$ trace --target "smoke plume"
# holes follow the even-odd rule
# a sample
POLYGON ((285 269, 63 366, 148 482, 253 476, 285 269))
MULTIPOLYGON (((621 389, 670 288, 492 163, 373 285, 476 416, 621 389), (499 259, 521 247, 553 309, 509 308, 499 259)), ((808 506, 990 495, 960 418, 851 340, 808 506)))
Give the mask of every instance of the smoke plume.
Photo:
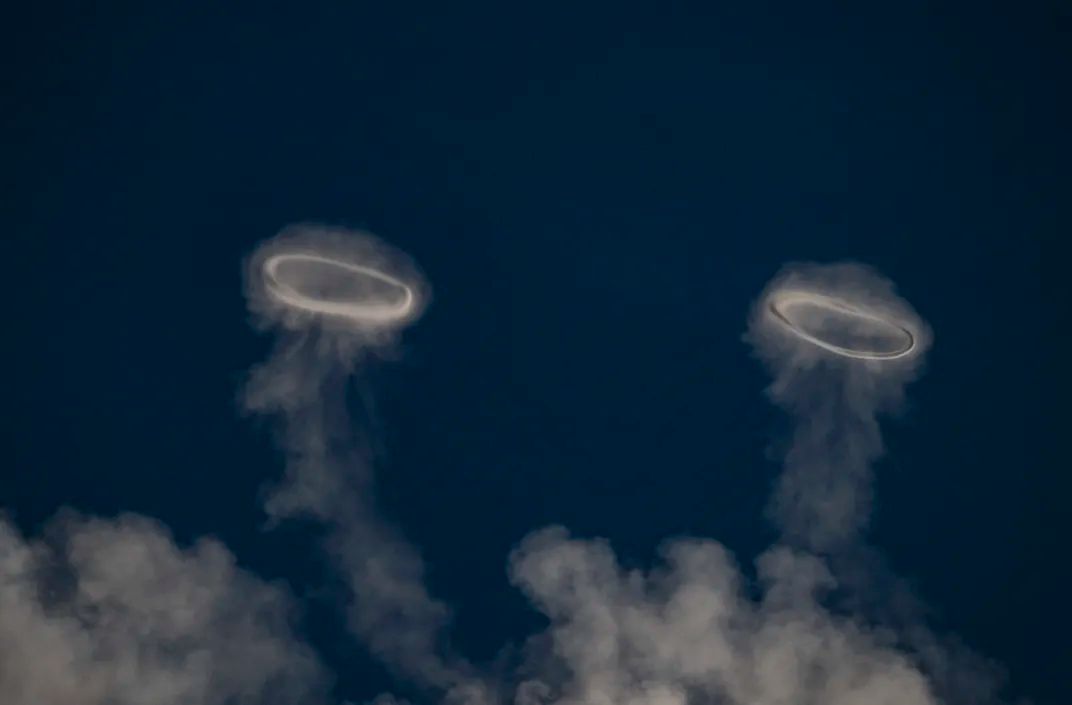
POLYGON ((907 385, 917 374, 931 339, 928 327, 904 300, 897 296, 892 283, 870 268, 856 263, 829 265, 798 265, 787 267, 773 279, 754 305, 746 337, 774 375, 768 396, 794 418, 793 438, 769 509, 787 541, 820 551, 836 550, 859 540, 870 514, 873 463, 883 451, 878 415, 899 408, 907 385), (893 322, 912 337, 913 348, 896 359, 862 359, 833 352, 800 335, 815 332, 825 340, 838 340, 848 345, 873 346, 881 328, 874 319, 893 322), (772 308, 774 299, 785 292, 799 292, 821 297, 828 305, 810 305, 796 317, 800 327, 794 331, 772 308), (849 313, 837 306, 851 305, 849 313))
POLYGON ((424 564, 417 550, 377 512, 374 501, 374 479, 366 447, 347 411, 346 392, 352 377, 371 356, 390 356, 400 331, 419 316, 430 294, 418 270, 407 257, 368 234, 317 226, 298 226, 287 229, 258 248, 247 261, 246 295, 257 326, 276 332, 275 348, 267 361, 252 371, 243 396, 246 410, 278 419, 281 442, 287 456, 286 477, 267 498, 266 509, 274 519, 303 515, 317 517, 329 530, 326 547, 352 592, 348 623, 373 654, 398 674, 423 686, 451 692, 474 689, 470 667, 460 658, 445 655, 442 632, 450 618, 450 609, 429 594, 424 584, 424 564), (276 283, 266 274, 266 264, 275 258, 318 261, 318 271, 298 270, 282 273, 276 283), (398 316, 365 316, 366 311, 398 310, 398 316), (281 298, 273 283, 295 293, 281 298))

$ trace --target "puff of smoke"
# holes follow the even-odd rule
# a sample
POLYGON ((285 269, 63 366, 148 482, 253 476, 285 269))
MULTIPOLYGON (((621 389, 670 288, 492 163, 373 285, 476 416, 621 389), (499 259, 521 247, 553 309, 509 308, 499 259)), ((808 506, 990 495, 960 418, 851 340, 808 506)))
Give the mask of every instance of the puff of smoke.
POLYGON ((310 650, 294 636, 290 626, 292 606, 284 592, 237 568, 231 555, 216 541, 202 540, 186 550, 175 546, 165 529, 149 519, 128 515, 107 521, 68 514, 54 520, 42 539, 25 540, 10 523, 0 516, 0 702, 10 705, 173 705, 183 703, 202 705, 289 705, 321 702, 330 683, 310 650))
POLYGON ((725 705, 933 705, 937 702, 923 672, 897 648, 890 633, 826 611, 819 602, 837 582, 817 557, 776 546, 757 560, 762 597, 755 601, 727 550, 711 540, 678 540, 662 546, 663 566, 648 573, 623 570, 605 542, 571 539, 563 528, 553 527, 528 536, 511 557, 511 578, 551 621, 546 632, 529 641, 525 679, 517 690, 517 705, 684 705, 691 702, 725 705))
POLYGON ((371 355, 390 356, 402 330, 419 317, 430 296, 428 288, 412 260, 367 233, 315 225, 291 226, 257 248, 246 262, 246 295, 255 324, 278 334, 270 359, 252 371, 245 389, 244 404, 248 411, 276 416, 280 422, 282 442, 287 455, 286 479, 267 497, 266 510, 274 520, 305 513, 323 521, 329 529, 325 547, 353 593, 348 618, 352 629, 389 668, 424 685, 445 690, 468 687, 469 667, 459 659, 445 658, 440 636, 451 615, 447 607, 430 596, 424 584, 424 565, 418 552, 377 513, 371 496, 373 477, 366 449, 348 414, 346 390, 361 362, 371 355), (285 259, 337 264, 338 273, 318 266, 315 271, 285 273, 284 285, 297 294, 281 296, 275 288, 280 272, 271 265, 285 259), (393 310, 400 314, 365 316, 361 312, 393 310))
POLYGON ((870 512, 872 463, 883 451, 877 415, 896 409, 902 401, 905 387, 918 373, 932 338, 928 326, 896 292, 891 282, 871 268, 854 262, 829 265, 799 264, 787 266, 775 276, 753 306, 746 338, 774 375, 768 395, 794 417, 795 431, 769 512, 782 529, 786 540, 820 551, 835 550, 852 542, 866 525, 870 512), (904 331, 914 343, 908 354, 886 359, 864 359, 842 355, 803 336, 786 324, 772 303, 789 292, 810 295, 815 299, 846 303, 842 306, 812 307, 807 325, 836 340, 860 335, 860 323, 887 321, 886 326, 904 331))

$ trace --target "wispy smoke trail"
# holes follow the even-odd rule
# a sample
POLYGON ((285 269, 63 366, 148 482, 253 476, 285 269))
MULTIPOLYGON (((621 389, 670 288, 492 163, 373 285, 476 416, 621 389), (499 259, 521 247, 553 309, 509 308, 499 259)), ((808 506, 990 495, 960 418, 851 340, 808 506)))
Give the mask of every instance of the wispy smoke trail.
MULTIPOLYGON (((814 550, 829 551, 857 541, 870 516, 873 463, 883 450, 878 415, 897 408, 903 399, 905 387, 917 374, 931 339, 927 325, 894 290, 893 284, 870 268, 857 264, 788 266, 774 278, 754 305, 747 336, 774 376, 768 395, 793 416, 796 429, 771 506, 771 514, 783 530, 785 540, 814 550), (857 309, 897 323, 912 334, 914 348, 901 358, 868 360, 842 356, 797 335, 771 310, 772 299, 782 292, 817 293, 835 302, 848 302, 857 309)), ((798 315, 802 325, 827 339, 869 345, 877 338, 875 322, 823 306, 811 305, 798 315)))
POLYGON ((328 549, 352 591, 348 622, 370 650, 395 672, 423 686, 450 692, 474 687, 470 668, 461 658, 446 656, 442 631, 451 616, 448 607, 429 595, 423 579, 424 567, 419 553, 375 511, 372 468, 347 412, 346 391, 353 375, 368 357, 390 355, 399 332, 419 315, 429 296, 424 280, 408 258, 367 234, 317 226, 299 226, 288 229, 258 248, 247 262, 247 298, 258 325, 273 330, 278 337, 271 358, 252 372, 243 397, 248 411, 277 416, 287 457, 286 479, 270 494, 265 509, 276 519, 303 514, 316 516, 329 527, 328 549), (272 281, 265 267, 273 259, 295 264, 272 281), (383 311, 397 309, 398 316, 365 316, 369 310, 383 311), (278 286, 292 293, 286 297, 278 296, 278 286))
POLYGON ((128 515, 110 521, 65 514, 54 520, 42 539, 26 540, 5 520, 0 517, 0 701, 6 705, 280 705, 323 703, 330 683, 312 652, 294 636, 290 624, 292 606, 284 591, 236 568, 233 558, 219 542, 204 540, 187 549, 177 548, 164 528, 145 518, 128 515))

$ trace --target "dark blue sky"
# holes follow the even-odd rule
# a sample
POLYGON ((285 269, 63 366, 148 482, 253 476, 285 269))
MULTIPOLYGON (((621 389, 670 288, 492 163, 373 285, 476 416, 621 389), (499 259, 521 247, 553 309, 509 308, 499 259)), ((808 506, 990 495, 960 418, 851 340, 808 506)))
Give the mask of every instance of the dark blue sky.
MULTIPOLYGON (((1023 8, 875 7, 758 3, 751 9, 569 9, 307 3, 284 10, 202 3, 97 6, 72 1, 3 21, 2 208, 7 259, 7 460, 0 469, 0 502, 29 530, 64 505, 107 515, 127 509, 159 517, 183 540, 207 533, 223 538, 245 567, 315 592, 325 578, 304 528, 262 532, 257 492, 282 467, 265 427, 239 415, 234 397, 247 367, 265 357, 269 342, 249 328, 241 292, 241 257, 289 222, 311 220, 370 229, 416 258, 436 293, 425 319, 406 335, 401 360, 371 369, 362 386, 376 399, 384 510, 426 554, 433 590, 458 607, 457 641, 485 658, 537 622, 506 580, 505 554, 530 529, 558 521, 583 535, 606 535, 629 561, 647 562, 660 539, 686 533, 716 537, 747 560, 773 538, 761 514, 777 466, 767 456, 786 423, 762 396, 766 376, 740 339, 749 303, 784 261, 851 259, 871 263, 891 278, 935 329, 936 343, 904 417, 886 425, 890 455, 880 463, 873 541, 934 609, 935 622, 1008 667, 1015 690, 1045 703, 1067 702, 1067 460, 1059 453, 1066 409, 1056 321, 1064 306, 1068 189, 1072 16, 1062 3, 1026 3, 1023 8)), ((339 692, 364 698, 391 684, 312 602, 309 630, 342 679, 339 692)))

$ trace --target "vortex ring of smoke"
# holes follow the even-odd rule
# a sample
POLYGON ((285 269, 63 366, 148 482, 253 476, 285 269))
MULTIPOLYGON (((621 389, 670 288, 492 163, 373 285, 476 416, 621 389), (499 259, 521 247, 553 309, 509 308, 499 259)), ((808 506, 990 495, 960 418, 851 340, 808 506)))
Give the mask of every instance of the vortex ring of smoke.
POLYGON ((282 253, 270 257, 263 263, 263 272, 267 291, 280 303, 316 314, 347 318, 360 323, 378 325, 388 325, 405 319, 413 313, 416 302, 413 290, 401 280, 374 268, 312 254, 296 253, 282 253), (310 262, 332 266, 375 279, 400 289, 404 294, 401 302, 392 305, 376 303, 338 302, 314 298, 304 294, 282 281, 278 271, 280 265, 286 261, 310 262))
POLYGON ((798 290, 775 292, 769 300, 768 309, 781 325, 798 337, 830 352, 844 357, 869 360, 889 360, 901 358, 911 355, 917 348, 916 338, 911 330, 897 320, 874 313, 842 299, 814 292, 798 290), (870 350, 849 348, 837 345, 809 333, 791 320, 785 309, 796 304, 811 304, 825 309, 879 324, 896 330, 905 336, 906 342, 902 347, 894 350, 870 350))

